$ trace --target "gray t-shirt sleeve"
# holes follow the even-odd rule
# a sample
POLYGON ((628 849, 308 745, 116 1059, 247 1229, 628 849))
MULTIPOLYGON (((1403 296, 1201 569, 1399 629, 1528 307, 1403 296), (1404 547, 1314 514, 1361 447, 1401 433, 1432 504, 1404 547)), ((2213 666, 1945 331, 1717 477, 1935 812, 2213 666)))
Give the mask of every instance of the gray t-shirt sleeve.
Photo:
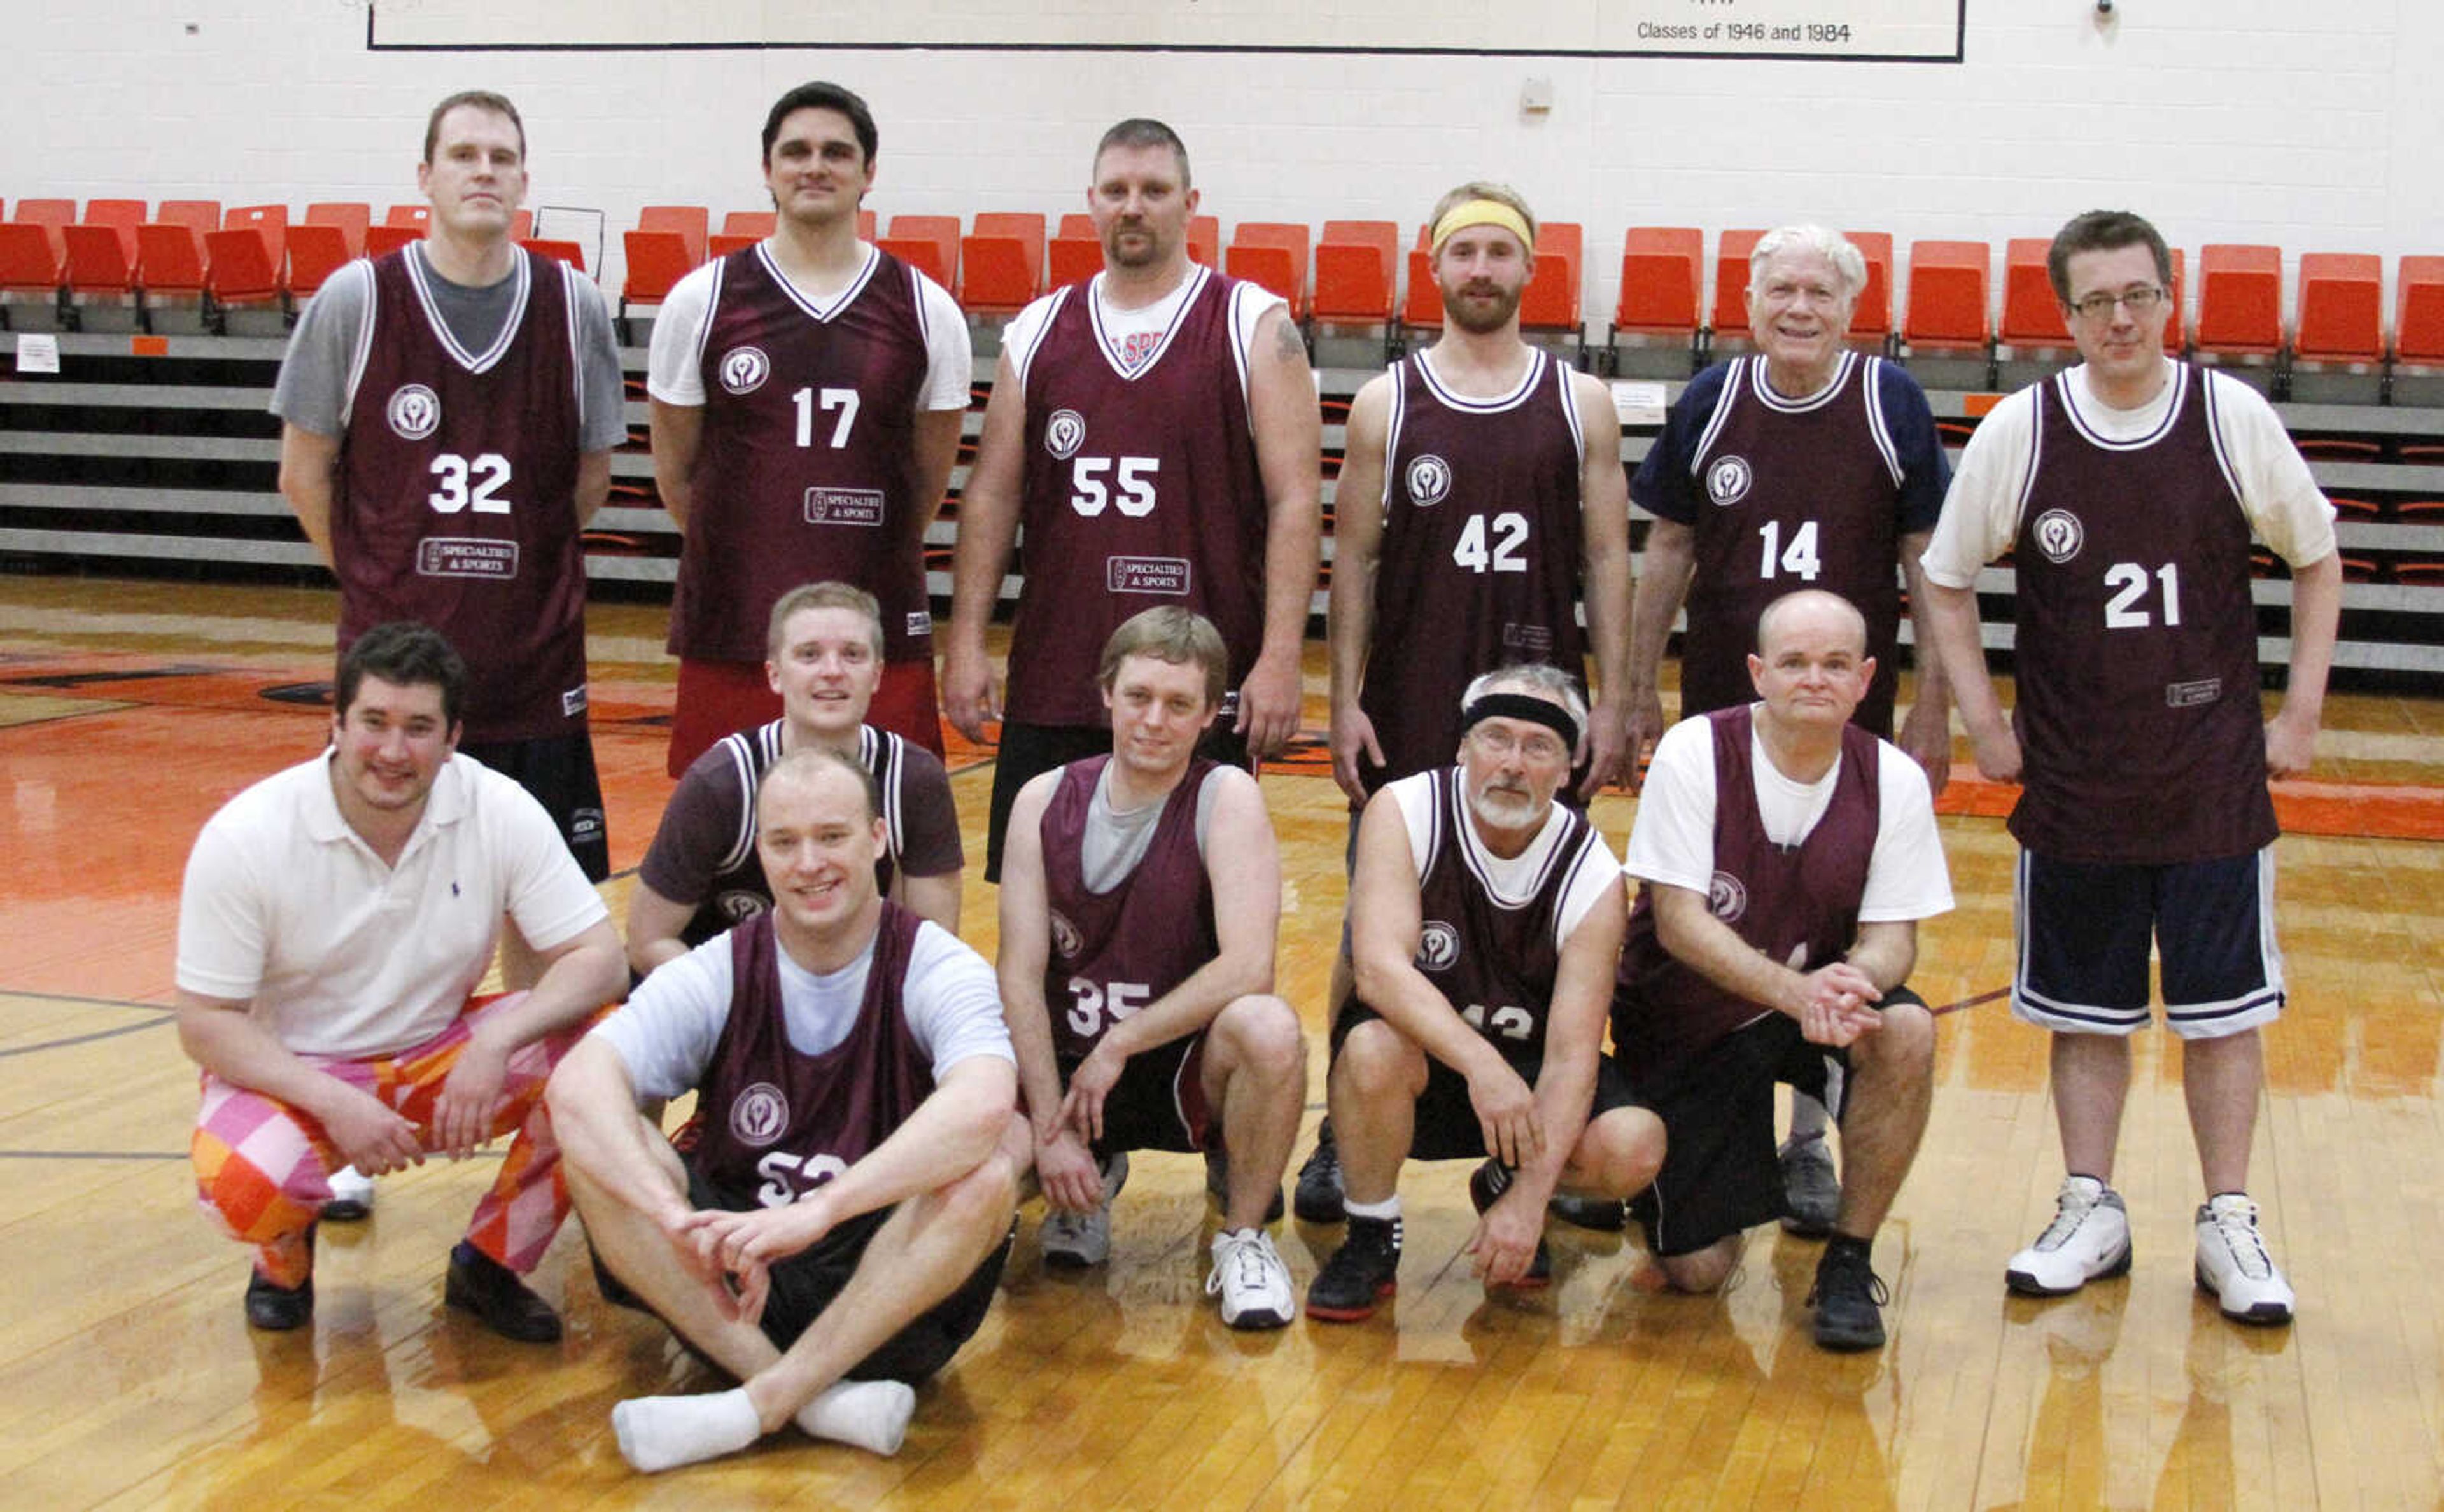
POLYGON ((579 275, 567 284, 578 314, 578 364, 580 388, 581 452, 610 451, 627 438, 624 382, 620 357, 605 295, 590 279, 579 275))
POLYGON ((285 421, 318 435, 335 437, 343 433, 349 396, 347 390, 356 354, 372 313, 372 264, 358 258, 332 274, 309 301, 290 336, 268 409, 285 421))

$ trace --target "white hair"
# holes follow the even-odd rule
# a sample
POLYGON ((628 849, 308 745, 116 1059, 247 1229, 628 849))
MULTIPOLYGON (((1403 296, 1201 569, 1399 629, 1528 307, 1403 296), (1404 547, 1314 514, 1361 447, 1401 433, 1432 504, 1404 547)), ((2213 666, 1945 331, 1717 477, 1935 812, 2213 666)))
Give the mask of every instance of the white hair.
POLYGON ((1561 706, 1583 730, 1588 718, 1588 705, 1576 678, 1563 669, 1545 663, 1519 663, 1492 670, 1472 679, 1462 695, 1461 706, 1463 711, 1487 693, 1503 689, 1513 689, 1546 698, 1561 706))
POLYGON ((1829 262, 1843 286, 1843 300, 1854 303, 1867 284, 1866 260, 1857 247, 1842 234, 1813 223, 1781 226, 1764 233, 1750 254, 1750 286, 1754 288, 1768 259, 1785 250, 1805 250, 1817 252, 1829 262))

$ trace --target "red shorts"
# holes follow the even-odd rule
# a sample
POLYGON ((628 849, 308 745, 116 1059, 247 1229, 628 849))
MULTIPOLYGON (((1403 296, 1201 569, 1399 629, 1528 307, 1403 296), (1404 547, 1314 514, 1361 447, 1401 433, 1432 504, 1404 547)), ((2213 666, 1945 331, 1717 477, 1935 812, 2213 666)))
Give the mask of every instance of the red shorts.
MULTIPOLYGON (((739 662, 681 657, 666 768, 670 777, 680 777, 696 757, 728 734, 766 725, 782 713, 781 699, 770 689, 763 662, 739 662)), ((930 659, 887 663, 865 719, 868 724, 898 734, 940 757, 943 752, 933 664, 930 659)))

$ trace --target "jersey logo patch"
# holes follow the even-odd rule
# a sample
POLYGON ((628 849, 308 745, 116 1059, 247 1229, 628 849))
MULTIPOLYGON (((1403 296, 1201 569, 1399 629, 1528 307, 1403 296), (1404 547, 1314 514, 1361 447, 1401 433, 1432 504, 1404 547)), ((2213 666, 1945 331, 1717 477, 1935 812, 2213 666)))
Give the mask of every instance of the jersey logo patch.
POLYGON ((933 625, 929 610, 918 610, 906 613, 904 633, 910 636, 921 636, 930 635, 933 625))
POLYGON ((1056 458, 1065 460, 1072 456, 1083 443, 1086 429, 1083 417, 1074 410, 1063 409, 1050 415, 1046 426, 1044 440, 1047 452, 1056 458))
POLYGON ((808 524, 879 527, 883 523, 885 501, 881 490, 811 488, 805 490, 804 501, 805 521, 808 524))
POLYGON ((1442 502, 1450 494, 1453 484, 1453 470, 1446 460, 1436 454, 1423 454, 1413 459, 1404 471, 1404 483, 1411 501, 1417 507, 1430 507, 1442 502))
POLYGON ((572 717, 585 712, 588 707, 588 697, 586 685, 581 685, 573 689, 564 691, 561 699, 565 717, 572 717))
POLYGON ((1416 962, 1420 969, 1435 972, 1446 970, 1457 962, 1460 952, 1459 937, 1455 929, 1446 921, 1430 920, 1422 928, 1416 962))
POLYGON ((723 918, 732 924, 741 923, 767 910, 769 905, 768 898, 758 893, 744 889, 731 889, 717 894, 713 901, 715 909, 723 918))
POLYGON ((1725 923, 1734 923, 1744 916, 1748 901, 1745 886, 1739 878, 1726 872, 1716 871, 1710 883, 1708 904, 1711 913, 1725 923))
POLYGON ((1191 593, 1191 563, 1185 559, 1160 557, 1113 556, 1107 558, 1107 591, 1117 593, 1139 593, 1183 597, 1191 593))
POLYGON ((2065 509, 2057 508, 2045 511, 2034 523, 2031 534, 2039 549, 2049 561, 2058 564, 2068 561, 2078 554, 2083 544, 2083 526, 2076 515, 2065 509))
POLYGON ((509 580, 518 576, 519 543, 481 538, 424 538, 418 542, 417 571, 421 577, 509 580))
POLYGON ((1116 345, 1116 355, 1124 371, 1133 373, 1147 362, 1160 348, 1165 333, 1160 331, 1139 331, 1126 334, 1116 345))
POLYGON ((734 396, 745 396, 759 388, 769 375, 768 357, 758 347, 747 345, 734 348, 724 354, 717 367, 718 378, 725 390, 734 396))
POLYGON ((1743 456, 1731 455, 1718 459, 1708 470, 1706 477, 1707 493, 1712 502, 1718 507, 1728 507, 1736 503, 1747 495, 1752 482, 1751 469, 1743 456))
POLYGON ((1083 936, 1075 925, 1057 910, 1048 911, 1049 926, 1054 950, 1063 960, 1075 960, 1083 950, 1083 936))
POLYGON ((734 1097, 729 1113, 729 1130, 741 1143, 751 1148, 761 1148, 773 1144, 786 1131, 789 1122, 789 1111, 786 1097, 778 1087, 768 1082, 759 1082, 747 1087, 734 1097))
POLYGON ((423 384, 409 384, 395 390, 385 408, 386 421, 396 434, 405 440, 419 441, 431 435, 440 423, 441 407, 435 392, 423 384))

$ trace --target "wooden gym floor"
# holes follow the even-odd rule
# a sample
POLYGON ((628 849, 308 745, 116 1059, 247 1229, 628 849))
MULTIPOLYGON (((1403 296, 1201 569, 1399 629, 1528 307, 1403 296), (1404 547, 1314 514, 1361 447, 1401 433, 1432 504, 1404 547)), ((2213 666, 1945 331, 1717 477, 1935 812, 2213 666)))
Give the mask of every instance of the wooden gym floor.
MULTIPOLYGON (((1942 821, 1961 908, 1924 931, 1917 988, 1945 1006, 1926 1149, 1875 1254, 1893 1295, 1884 1352, 1840 1358, 1814 1350, 1804 1326, 1816 1246, 1761 1229, 1726 1296, 1685 1300, 1642 1289, 1639 1243, 1554 1226, 1559 1282, 1545 1295, 1490 1295, 1467 1276, 1464 1165, 1411 1168, 1402 1292, 1372 1323, 1239 1337, 1221 1327, 1201 1289, 1213 1218, 1192 1159, 1142 1156, 1118 1214, 1111 1266, 1077 1279, 1044 1272, 1028 1211, 999 1305, 950 1371, 926 1388, 904 1452, 887 1461, 787 1435, 739 1458, 648 1480, 624 1469, 608 1430, 618 1398, 716 1385, 647 1319, 602 1304, 569 1231, 539 1273, 569 1326, 556 1350, 507 1344, 439 1306, 441 1261, 488 1173, 441 1162, 384 1182, 372 1222, 324 1230, 316 1326, 294 1336, 251 1336, 239 1314, 246 1260, 195 1214, 185 1154, 195 1084, 167 1016, 179 873, 200 821, 238 787, 319 747, 324 716, 309 685, 327 676, 331 596, 312 591, 0 579, 0 1484, 18 1506, 376 1505, 1405 1506, 2430 1506, 2444 1497, 2444 1310, 2426 1290, 2444 1253, 2438 1039, 2444 1016, 2444 780, 2434 737, 2444 705, 2404 698, 2336 697, 2316 783, 2286 784, 2279 903, 2293 1005, 2272 1031, 2253 1185, 2302 1308, 2287 1331, 2227 1324, 2191 1287, 2189 1227, 2199 1187, 2180 1101, 2178 1050, 2142 1037, 2119 1173, 2137 1238, 2134 1274, 2048 1304, 2006 1297, 2002 1262, 2047 1221, 2059 1171, 2041 1038, 1990 999, 2010 969, 2009 843, 1995 819, 2005 796, 1963 783, 1942 821)), ((595 737, 609 797, 615 916, 666 792, 658 721, 670 698, 661 608, 602 606, 593 616, 595 737)), ((1310 1128, 1322 1106, 1322 999, 1342 908, 1342 803, 1312 764, 1265 780, 1286 856, 1281 986, 1311 1028, 1310 1128)), ((954 781, 974 857, 991 775, 978 752, 954 781)), ((1302 1289, 1337 1234, 1288 1223, 1282 1246, 1302 1289)), ((991 953, 992 896, 971 872, 965 936, 991 953)), ((1616 796, 1596 810, 1618 849, 1635 805, 1616 796)), ((1308 726, 1322 726, 1322 649, 1309 648, 1308 726)))

